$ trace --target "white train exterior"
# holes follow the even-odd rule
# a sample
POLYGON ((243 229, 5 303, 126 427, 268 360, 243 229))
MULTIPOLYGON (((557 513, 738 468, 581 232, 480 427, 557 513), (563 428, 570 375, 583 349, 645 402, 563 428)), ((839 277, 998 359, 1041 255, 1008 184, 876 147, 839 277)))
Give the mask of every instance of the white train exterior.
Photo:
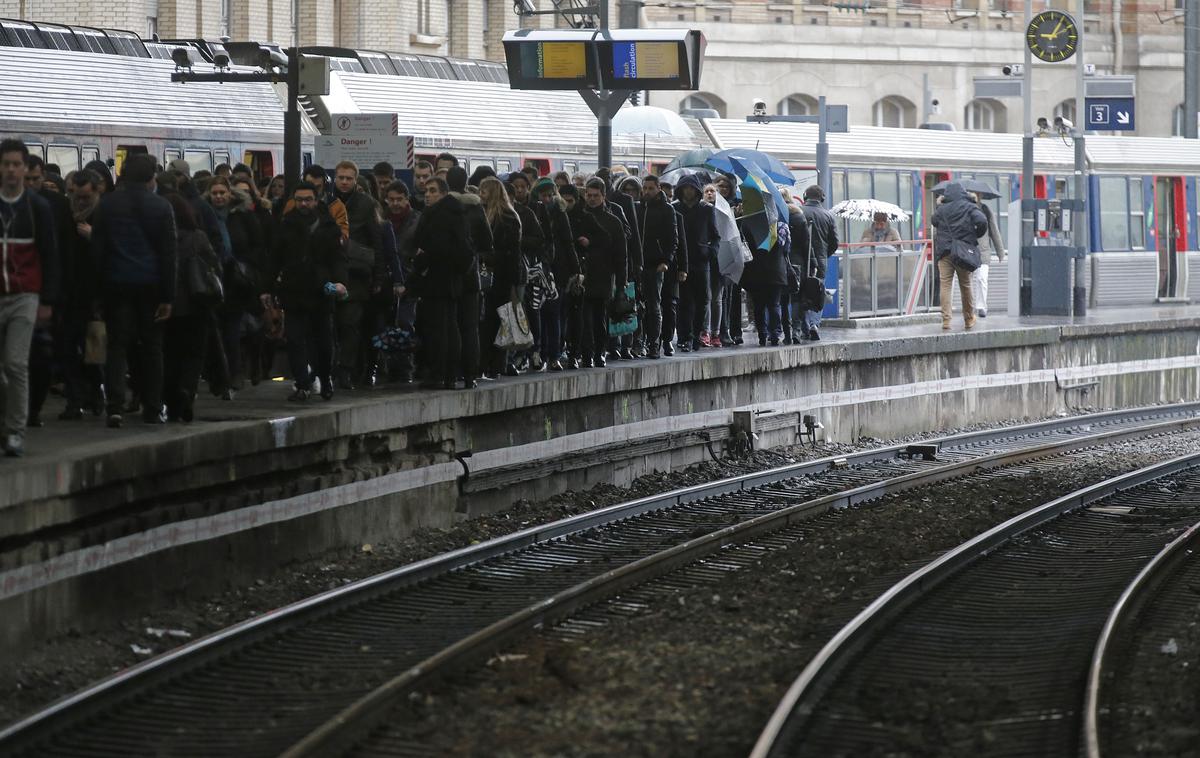
MULTIPOLYGON (((205 58, 220 44, 143 42, 130 33, 0 21, 0 86, 6 105, 0 113, 0 134, 22 137, 37 152, 67 172, 97 158, 119 164, 128 153, 147 152, 165 162, 182 156, 197 170, 225 162, 247 162, 262 176, 282 168, 282 88, 267 84, 173 84, 171 47, 187 44, 205 58)), ((456 154, 469 170, 486 163, 502 173, 533 162, 542 170, 591 171, 595 166, 596 120, 576 93, 513 91, 499 63, 319 47, 306 52, 329 56, 332 64, 330 95, 303 99, 304 160, 311 163, 313 136, 328 132, 331 113, 398 113, 400 133, 414 135, 417 158, 431 158, 443 150, 456 154)), ((1200 173, 1200 142, 1179 139, 1089 136, 1089 286, 1091 302, 1100 305, 1136 305, 1200 297, 1200 245, 1197 240, 1197 177, 1200 173)), ((1021 135, 974 132, 950 132, 853 126, 849 133, 829 135, 834 198, 875 197, 900 204, 914 215, 900 231, 905 239, 927 238, 932 185, 945 178, 977 177, 995 186, 1003 197, 992 206, 1004 222, 1008 200, 1019 196, 1021 135)), ((692 148, 758 147, 792 165, 800 184, 814 179, 816 128, 805 124, 753 124, 731 119, 687 119, 693 137, 616 136, 613 162, 656 170, 678 153, 692 148)), ((851 315, 901 313, 917 256, 863 263, 849 255, 844 275, 851 315)), ((1065 197, 1072 189, 1073 147, 1056 135, 1035 141, 1035 191, 1039 197, 1065 197)), ((993 266, 989 308, 1004 310, 1008 293, 1006 267, 993 266)), ((853 242, 862 226, 847 224, 844 233, 853 242)))

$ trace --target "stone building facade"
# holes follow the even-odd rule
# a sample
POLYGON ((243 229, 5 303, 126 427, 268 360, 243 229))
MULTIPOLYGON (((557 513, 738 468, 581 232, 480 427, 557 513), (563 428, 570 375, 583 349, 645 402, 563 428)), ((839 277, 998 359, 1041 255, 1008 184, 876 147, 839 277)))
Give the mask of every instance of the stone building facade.
MULTIPOLYGON (((818 96, 848 105, 851 123, 914 127, 923 121, 947 121, 959 129, 1022 130, 1020 100, 974 100, 972 77, 999 74, 1001 65, 1023 61, 1023 0, 672 0, 657 5, 611 0, 610 23, 651 27, 683 27, 703 29, 708 41, 702 92, 649 92, 648 102, 674 109, 709 107, 730 118, 748 115, 760 97, 774 113, 810 113, 818 96), (937 100, 938 106, 926 114, 928 100, 937 100)), ((557 15, 518 19, 509 0, 29 0, 0 0, 0 16, 123 29, 164 38, 228 37, 288 44, 327 45, 501 60, 503 31, 521 26, 553 27, 566 25, 557 15)), ((1100 72, 1136 76, 1138 135, 1168 136, 1182 131, 1183 0, 1039 0, 1034 6, 1068 9, 1084 23, 1084 58, 1100 72)), ((1038 64, 1034 71, 1034 114, 1051 118, 1058 114, 1074 119, 1074 70, 1071 64, 1038 64)), ((535 7, 552 8, 550 0, 534 0, 535 7)))
MULTIPOLYGON (((864 5, 863 0, 766 2, 762 0, 716 0, 683 7, 646 8, 639 21, 649 27, 687 27, 703 29, 708 41, 702 81, 705 89, 697 93, 649 92, 649 103, 671 108, 710 107, 727 117, 749 116, 754 99, 764 100, 770 113, 812 114, 820 94, 829 102, 848 104, 850 123, 913 127, 924 121, 949 122, 960 130, 1022 131, 1021 99, 977 100, 972 96, 974 76, 1000 76, 1002 65, 1023 62, 1024 3, 1019 0, 870 0, 864 10, 836 6, 864 5), (933 113, 925 113, 927 99, 939 102, 933 113)), ((1083 61, 1094 64, 1098 75, 1123 74, 1136 76, 1138 136, 1171 136, 1182 131, 1183 71, 1183 0, 1152 2, 1105 0, 1082 0, 1038 2, 1034 6, 1064 9, 1083 21, 1083 61)), ((1033 116, 1074 118, 1075 60, 1059 64, 1034 64, 1033 116)))

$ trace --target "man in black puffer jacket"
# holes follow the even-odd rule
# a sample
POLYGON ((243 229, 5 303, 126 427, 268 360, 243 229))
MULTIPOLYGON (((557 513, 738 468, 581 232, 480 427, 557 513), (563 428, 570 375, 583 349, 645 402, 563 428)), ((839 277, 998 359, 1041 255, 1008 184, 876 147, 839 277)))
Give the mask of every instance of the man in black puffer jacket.
POLYGON ((964 189, 956 181, 947 186, 942 199, 931 219, 934 232, 934 247, 940 286, 940 299, 943 330, 949 330, 951 323, 952 278, 957 275, 960 289, 965 329, 970 329, 974 326, 976 318, 970 283, 971 269, 952 263, 950 255, 955 244, 978 250, 978 238, 987 233, 987 219, 976 204, 969 199, 964 189))
POLYGON ((701 346, 700 337, 706 327, 710 294, 709 275, 710 263, 715 257, 719 238, 714 207, 702 199, 702 185, 696 174, 682 177, 674 192, 678 198, 673 205, 684 217, 686 240, 680 247, 678 257, 681 276, 678 327, 680 349, 684 351, 698 350, 701 346))
MULTIPOLYGON (((789 259, 800 281, 809 276, 814 276, 824 283, 828 258, 836 254, 840 243, 838 238, 836 218, 822 206, 825 199, 824 191, 817 185, 810 185, 803 194, 804 202, 798 213, 790 212, 788 222, 791 235, 791 249, 789 259), (813 260, 810 265, 810 252, 813 260)), ((797 295, 791 298, 791 324, 793 340, 819 340, 818 328, 821 322, 821 309, 806 308, 804 303, 797 295)))

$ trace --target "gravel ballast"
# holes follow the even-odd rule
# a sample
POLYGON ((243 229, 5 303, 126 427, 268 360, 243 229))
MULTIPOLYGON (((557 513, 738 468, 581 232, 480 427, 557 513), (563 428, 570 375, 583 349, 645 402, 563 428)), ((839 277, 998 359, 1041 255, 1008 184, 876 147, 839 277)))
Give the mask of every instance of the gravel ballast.
MULTIPOLYGON (((1200 434, 1189 433, 1067 455, 1053 470, 969 478, 818 517, 803 539, 757 564, 713 583, 682 590, 665 590, 659 602, 634 618, 620 617, 578 642, 565 642, 550 631, 492 658, 488 665, 413 698, 394 716, 388 738, 427 745, 431 754, 481 755, 602 756, 625 754, 665 756, 745 756, 783 693, 809 660, 831 636, 882 591, 914 569, 990 527, 1053 498, 1114 475, 1195 450, 1200 434)), ((918 736, 921 743, 899 747, 896 755, 937 755, 958 726, 946 723, 918 736)), ((879 693, 881 698, 905 698, 905 693, 879 693)))

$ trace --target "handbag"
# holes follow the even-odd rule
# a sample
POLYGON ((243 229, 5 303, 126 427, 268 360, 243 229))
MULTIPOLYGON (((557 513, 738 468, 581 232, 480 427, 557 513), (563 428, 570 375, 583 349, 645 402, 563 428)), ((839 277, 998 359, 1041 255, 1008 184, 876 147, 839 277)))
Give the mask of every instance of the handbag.
POLYGON ((345 248, 345 258, 348 269, 354 273, 370 275, 375 265, 375 251, 368 246, 351 239, 347 241, 345 248))
POLYGON ((218 272, 211 267, 198 255, 193 255, 184 259, 183 282, 192 301, 200 305, 215 305, 221 303, 224 298, 224 288, 218 272))
POLYGON ((481 292, 485 292, 491 289, 494 284, 494 273, 491 268, 486 264, 481 261, 478 268, 479 286, 481 292))
POLYGON ((627 320, 636 313, 635 291, 636 291, 634 283, 630 282, 620 289, 615 289, 614 294, 608 305, 608 317, 611 322, 622 322, 627 320))
POLYGON ((107 356, 107 341, 106 324, 103 320, 93 319, 88 322, 86 330, 83 355, 83 364, 96 366, 105 364, 107 356))
POLYGON ((494 341, 495 346, 502 349, 521 349, 531 347, 533 343, 532 331, 523 305, 519 302, 510 302, 505 303, 497 308, 500 321, 500 325, 494 341))
POLYGON ((972 245, 957 239, 952 239, 949 256, 950 262, 956 267, 972 272, 979 268, 982 264, 982 259, 980 251, 977 245, 972 245))

